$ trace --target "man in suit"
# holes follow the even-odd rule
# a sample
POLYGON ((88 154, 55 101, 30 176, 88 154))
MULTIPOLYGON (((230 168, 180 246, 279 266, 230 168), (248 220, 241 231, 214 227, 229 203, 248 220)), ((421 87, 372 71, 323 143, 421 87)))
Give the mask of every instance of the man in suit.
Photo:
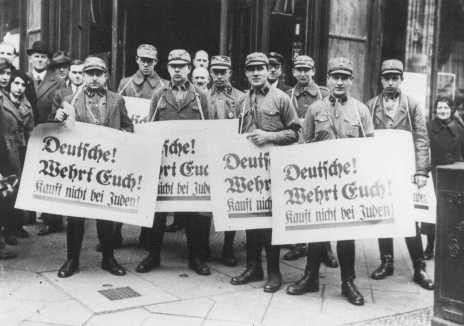
POLYGON ((285 92, 292 88, 281 80, 282 74, 282 70, 284 63, 284 59, 283 55, 277 52, 271 51, 268 56, 269 60, 269 72, 268 81, 271 87, 275 87, 285 92))
POLYGON ((54 70, 57 77, 60 78, 65 81, 65 83, 66 87, 70 87, 71 83, 69 76, 70 69, 71 59, 68 53, 64 51, 58 51, 53 54, 53 55, 50 67, 54 70))
POLYGON ((83 83, 83 61, 78 59, 70 62, 69 73, 69 81, 70 81, 69 85, 65 88, 57 90, 53 96, 51 117, 53 118, 58 108, 62 107, 62 103, 65 97, 71 95, 75 95, 82 89, 83 83))
MULTIPOLYGON (((57 89, 61 89, 66 87, 64 80, 57 77, 55 73, 49 70, 50 54, 45 43, 37 40, 27 52, 32 68, 30 75, 33 81, 37 99, 36 106, 36 111, 34 114, 36 124, 43 123, 48 121, 51 113, 52 107, 53 96, 57 89)), ((51 214, 42 214, 43 223, 38 231, 38 235, 46 235, 52 233, 61 231, 63 228, 62 216, 51 214)))
MULTIPOLYGON (((381 73, 382 93, 378 95, 369 101, 368 105, 374 124, 375 129, 396 129, 408 131, 412 133, 414 142, 416 163, 416 172, 414 176, 414 182, 419 188, 425 186, 427 182, 427 173, 429 169, 429 139, 426 124, 426 119, 422 109, 416 101, 400 90, 400 86, 403 80, 403 64, 400 60, 394 59, 390 59, 383 62, 381 68, 381 73)), ((423 288, 428 290, 432 290, 434 286, 433 281, 426 272, 426 266, 423 255, 422 241, 417 222, 415 236, 405 238, 410 257, 414 270, 413 281, 423 288)), ((394 269, 393 264, 394 257, 393 252, 393 238, 378 238, 380 253, 381 263, 379 267, 371 273, 371 278, 377 280, 383 279, 393 274, 394 269)))
MULTIPOLYGON (((85 59, 83 68, 84 74, 84 87, 82 92, 78 92, 76 97, 69 95, 64 98, 64 101, 73 105, 71 108, 75 113, 76 121, 100 125, 106 127, 133 132, 133 126, 132 122, 128 116, 123 98, 117 94, 106 89, 105 86, 107 79, 107 67, 105 62, 101 58, 90 56, 85 59)), ((84 231, 84 218, 71 217, 68 219, 67 238, 67 259, 58 272, 58 277, 63 278, 71 276, 79 269, 79 259, 82 243, 84 231)), ((101 265, 102 269, 109 271, 111 274, 119 276, 125 275, 126 271, 114 258, 113 236, 114 228, 114 222, 96 219, 97 232, 103 255, 101 265)), ((59 108, 56 112, 55 119, 58 121, 64 121, 70 114, 67 109, 59 108)))

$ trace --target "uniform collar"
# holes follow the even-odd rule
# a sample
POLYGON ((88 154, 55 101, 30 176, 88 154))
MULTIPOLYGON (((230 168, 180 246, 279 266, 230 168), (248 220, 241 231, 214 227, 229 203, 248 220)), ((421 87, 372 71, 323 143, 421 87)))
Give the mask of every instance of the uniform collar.
POLYGON ((85 87, 84 90, 85 95, 89 97, 93 97, 96 95, 102 97, 106 95, 106 89, 102 88, 96 89, 89 88, 91 87, 83 86, 85 87))
POLYGON ((391 94, 384 94, 382 91, 382 98, 385 99, 399 99, 399 98, 401 95, 401 90, 397 90, 395 93, 391 94))
POLYGON ((307 93, 311 96, 313 97, 317 96, 318 92, 317 85, 313 82, 311 82, 304 86, 297 83, 295 87, 295 96, 299 97, 302 94, 307 93))
POLYGON ((348 101, 348 95, 344 95, 344 96, 338 98, 330 94, 328 97, 329 102, 333 105, 338 101, 339 103, 344 104, 348 101))
POLYGON ((259 88, 253 88, 253 86, 250 90, 250 94, 256 93, 257 95, 261 95, 265 96, 269 91, 271 87, 272 86, 268 83, 270 82, 265 82, 267 83, 263 86, 259 88))
POLYGON ((176 85, 171 82, 169 83, 169 87, 174 90, 178 90, 185 91, 190 88, 190 83, 187 79, 183 84, 179 85, 176 85))
POLYGON ((157 85, 158 81, 160 78, 156 71, 153 71, 153 73, 151 75, 145 76, 139 69, 134 75, 133 79, 132 79, 134 83, 138 86, 142 85, 145 80, 149 83, 149 85, 153 88, 157 85))
POLYGON ((220 87, 216 86, 213 82, 213 85, 211 89, 211 94, 219 93, 223 93, 229 95, 233 94, 232 93, 232 87, 230 83, 228 83, 222 87, 220 87))

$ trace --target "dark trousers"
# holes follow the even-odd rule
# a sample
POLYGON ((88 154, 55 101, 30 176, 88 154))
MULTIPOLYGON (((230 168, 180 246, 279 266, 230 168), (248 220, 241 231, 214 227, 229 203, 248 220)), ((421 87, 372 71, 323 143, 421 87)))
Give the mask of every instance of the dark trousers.
MULTIPOLYGON (((423 248, 419 230, 418 223, 416 223, 416 235, 412 237, 406 237, 405 239, 409 254, 414 267, 418 266, 424 259, 423 256, 423 248)), ((389 254, 392 258, 394 257, 393 242, 393 238, 380 238, 378 240, 381 259, 385 256, 389 254)))
POLYGON ((63 216, 59 215, 51 214, 47 213, 43 213, 41 216, 42 219, 44 224, 48 225, 50 228, 55 229, 59 229, 63 227, 63 216))
MULTIPOLYGON (((67 236, 67 255, 68 259, 79 259, 82 243, 84 232, 84 225, 85 219, 81 218, 73 217, 68 217, 67 236)), ((112 241, 114 229, 114 222, 102 220, 96 220, 96 224, 98 237, 102 250, 103 258, 105 259, 113 257, 113 241, 112 241)))
MULTIPOLYGON (((339 261, 341 273, 341 278, 343 282, 349 281, 353 281, 355 278, 355 271, 354 267, 355 263, 355 240, 344 240, 342 241, 337 241, 337 256, 339 261)), ((319 242, 315 243, 308 243, 307 262, 307 271, 311 273, 316 278, 318 278, 320 265, 324 258, 327 253, 327 242, 319 242)))
POLYGON ((262 268, 262 249, 265 248, 267 263, 268 273, 280 273, 279 258, 280 260, 280 246, 275 246, 271 245, 272 233, 272 229, 258 229, 254 230, 247 230, 246 233, 247 261, 247 268, 251 268, 255 267, 262 268))
MULTIPOLYGON (((209 235, 211 224, 211 217, 207 216, 203 216, 198 213, 186 212, 179 212, 174 214, 179 216, 179 217, 185 220, 185 229, 187 240, 189 259, 198 258, 205 260, 209 245, 209 235)), ((149 233, 150 249, 150 253, 154 255, 160 255, 161 248, 166 226, 166 221, 167 213, 156 213, 155 216, 153 226, 149 233)))
POLYGON ((236 232, 237 231, 226 231, 225 230, 224 235, 223 254, 233 254, 233 245, 236 232))

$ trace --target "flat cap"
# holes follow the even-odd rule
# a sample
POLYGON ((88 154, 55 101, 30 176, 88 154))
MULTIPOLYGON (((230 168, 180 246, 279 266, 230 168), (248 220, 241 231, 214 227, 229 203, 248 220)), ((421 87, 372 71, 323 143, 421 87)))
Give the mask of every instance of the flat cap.
POLYGON ((231 68, 231 58, 227 56, 223 55, 218 55, 211 57, 211 59, 210 68, 219 67, 227 68, 231 68))
POLYGON ((295 58, 294 63, 294 67, 297 68, 307 68, 312 69, 314 66, 314 60, 310 57, 306 55, 299 55, 295 58))
POLYGON ((189 53, 185 50, 183 49, 173 49, 175 50, 171 50, 168 56, 168 64, 191 64, 191 57, 189 53))
POLYGON ((341 74, 352 75, 353 73, 353 66, 351 62, 348 58, 344 57, 335 57, 337 58, 330 59, 328 65, 328 74, 341 74))
POLYGON ((157 59, 157 51, 156 47, 150 44, 142 44, 138 46, 137 51, 137 56, 140 57, 153 59, 157 59))
POLYGON ((94 56, 88 56, 85 60, 83 66, 83 71, 95 70, 99 70, 105 72, 107 71, 107 67, 106 62, 102 59, 98 57, 94 56))
POLYGON ((70 65, 71 61, 71 59, 69 53, 64 51, 58 51, 54 53, 52 57, 51 65, 55 66, 57 65, 61 65, 65 64, 70 65))
POLYGON ((256 65, 267 65, 269 64, 269 60, 267 56, 264 53, 260 52, 254 52, 247 55, 245 63, 245 66, 256 65))
POLYGON ((402 74, 404 69, 403 64, 400 60, 396 59, 389 59, 383 61, 381 67, 381 73, 382 75, 387 74, 402 74))
POLYGON ((271 51, 269 54, 269 59, 270 63, 276 63, 282 65, 283 65, 284 61, 284 59, 283 55, 277 52, 271 51))

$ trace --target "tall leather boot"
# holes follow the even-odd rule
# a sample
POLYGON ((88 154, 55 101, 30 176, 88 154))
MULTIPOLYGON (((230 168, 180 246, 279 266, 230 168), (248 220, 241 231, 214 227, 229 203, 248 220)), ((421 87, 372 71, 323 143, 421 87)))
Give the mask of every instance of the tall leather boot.
POLYGON ((324 242, 325 252, 324 258, 323 259, 323 263, 328 267, 332 268, 336 268, 338 267, 338 263, 332 250, 330 242, 324 242))
POLYGON ((419 285, 423 288, 429 290, 433 290, 434 288, 434 282, 426 272, 426 265, 424 260, 419 260, 414 263, 414 270, 413 281, 419 285))
POLYGON ((234 254, 233 245, 234 240, 236 232, 234 231, 227 231, 225 232, 224 233, 224 242, 222 252, 221 260, 224 265, 229 266, 236 266, 237 264, 237 260, 234 254))
POLYGON ((280 270, 280 246, 269 246, 266 251, 267 267, 267 275, 268 279, 264 286, 264 292, 268 292, 271 293, 275 292, 281 288, 282 282, 282 276, 280 270))
POLYGON ((66 231, 67 235, 66 237, 67 247, 67 259, 61 267, 58 272, 58 277, 63 278, 69 277, 78 271, 79 267, 79 258, 82 244, 84 229, 84 219, 80 218, 73 217, 69 217, 66 231))
POLYGON ((97 233, 102 250, 103 258, 102 256, 101 268, 109 272, 114 275, 118 276, 122 276, 126 274, 125 268, 119 264, 116 260, 114 256, 114 235, 115 223, 111 221, 101 220, 97 220, 97 233))
POLYGON ((164 235, 166 226, 166 213, 156 213, 154 218, 153 225, 147 232, 147 241, 149 253, 138 265, 136 268, 136 272, 141 273, 145 273, 151 271, 151 270, 160 266, 160 254, 164 235))
POLYGON ((198 213, 190 213, 188 217, 186 214, 176 213, 180 215, 185 222, 186 235, 189 251, 189 260, 188 264, 189 268, 193 270, 200 275, 209 275, 211 274, 209 266, 205 262, 207 247, 209 247, 208 239, 210 223, 210 217, 202 215, 198 213))
POLYGON ((337 241, 337 254, 340 265, 342 283, 341 288, 342 295, 347 298, 350 303, 354 305, 364 305, 364 298, 357 288, 354 283, 355 275, 355 271, 354 267, 355 263, 355 240, 344 240, 342 241, 337 241))
POLYGON ((325 245, 321 242, 317 243, 309 243, 308 245, 305 271, 303 277, 297 281, 291 284, 287 288, 287 293, 293 295, 301 295, 308 292, 315 292, 319 291, 319 272, 320 264, 322 260, 325 253, 324 246, 325 245))
POLYGON ((388 276, 393 275, 394 271, 394 267, 393 244, 393 238, 380 238, 378 239, 381 263, 371 274, 371 278, 377 280, 383 279, 388 276))
POLYGON ((434 289, 434 282, 426 272, 426 265, 424 260, 423 253, 422 241, 419 230, 418 223, 416 223, 416 236, 410 237, 405 238, 410 257, 413 264, 414 272, 413 277, 413 281, 425 289, 430 290, 434 289))
POLYGON ((258 230, 246 230, 246 255, 247 265, 245 270, 239 275, 231 279, 231 284, 235 285, 239 285, 246 284, 252 282, 262 281, 264 278, 264 274, 262 269, 261 254, 261 248, 259 244, 258 230))

